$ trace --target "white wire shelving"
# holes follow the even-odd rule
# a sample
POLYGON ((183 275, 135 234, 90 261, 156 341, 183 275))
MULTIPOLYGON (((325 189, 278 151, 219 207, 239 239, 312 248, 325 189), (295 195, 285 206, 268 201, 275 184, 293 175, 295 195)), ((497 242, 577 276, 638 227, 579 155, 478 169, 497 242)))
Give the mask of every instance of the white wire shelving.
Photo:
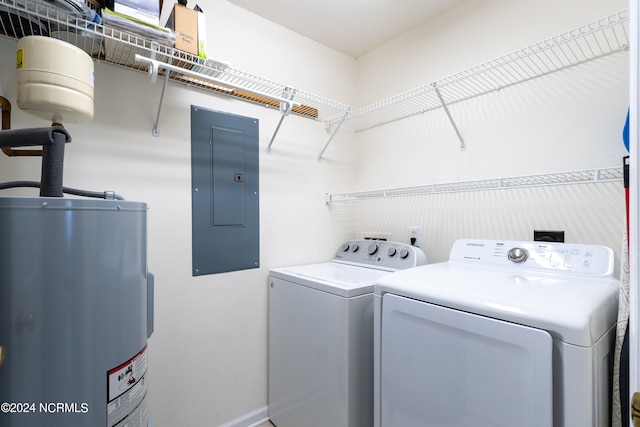
POLYGON ((495 190, 532 187, 580 184, 589 184, 622 181, 624 177, 623 167, 611 167, 605 168, 533 175, 447 183, 434 184, 352 192, 346 193, 325 194, 325 203, 337 202, 353 200, 373 199, 440 194, 448 193, 495 190))
MULTIPOLYGON (((280 110, 281 119, 269 145, 269 150, 285 116, 291 113, 328 124, 341 122, 352 108, 348 105, 279 83, 236 69, 220 61, 202 58, 173 48, 167 39, 144 36, 88 21, 67 10, 57 7, 43 0, 0 0, 0 36, 16 39, 26 35, 40 35, 54 37, 76 45, 91 55, 94 60, 111 64, 142 72, 148 72, 153 81, 160 77, 165 79, 156 121, 153 128, 154 135, 158 135, 160 115, 167 80, 170 80, 215 93, 234 97, 280 110)), ((336 126, 322 152, 320 158, 338 130, 336 126)))
POLYGON ((459 138, 461 151, 465 149, 464 140, 446 106, 461 102, 599 58, 629 49, 629 11, 625 10, 596 21, 471 68, 450 76, 352 111, 347 115, 346 122, 357 132, 363 131, 437 109, 444 108, 459 138))
POLYGON ((204 59, 168 46, 166 40, 149 38, 88 21, 53 6, 45 0, 0 0, 0 36, 16 39, 29 34, 39 34, 59 38, 82 48, 96 60, 143 72, 148 72, 153 82, 159 77, 164 80, 153 133, 157 136, 165 90, 169 80, 216 93, 279 109, 281 117, 269 144, 269 152, 285 117, 294 114, 322 122, 331 135, 318 156, 318 161, 345 122, 356 132, 360 132, 440 108, 444 109, 460 140, 460 149, 465 150, 465 143, 448 106, 618 52, 627 50, 629 45, 629 12, 625 10, 469 69, 364 107, 353 110, 351 106, 235 69, 220 61, 204 59))

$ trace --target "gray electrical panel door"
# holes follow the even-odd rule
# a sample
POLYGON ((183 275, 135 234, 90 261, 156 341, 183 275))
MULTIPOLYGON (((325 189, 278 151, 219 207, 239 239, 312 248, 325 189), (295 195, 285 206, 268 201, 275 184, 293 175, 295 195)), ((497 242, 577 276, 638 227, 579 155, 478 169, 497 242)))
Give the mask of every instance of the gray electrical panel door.
POLYGON ((257 119, 204 109, 200 107, 191 106, 192 213, 192 276, 233 271, 259 267, 259 135, 257 119))

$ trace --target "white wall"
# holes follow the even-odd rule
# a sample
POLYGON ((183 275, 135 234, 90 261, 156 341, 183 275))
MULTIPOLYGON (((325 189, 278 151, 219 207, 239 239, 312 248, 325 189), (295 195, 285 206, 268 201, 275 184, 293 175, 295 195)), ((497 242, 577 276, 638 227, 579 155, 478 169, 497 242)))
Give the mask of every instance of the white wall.
MULTIPOLYGON (((628 51, 622 52, 451 106, 450 110, 466 143, 466 151, 460 151, 457 137, 442 109, 380 127, 358 133, 359 161, 358 186, 352 190, 366 190, 464 181, 621 166, 625 150, 621 137, 628 100, 628 51)), ((357 203, 359 231, 391 232, 393 240, 408 241, 408 226, 421 226, 421 245, 431 262, 445 261, 454 239, 465 237, 532 240, 533 228, 566 230, 566 241, 604 244, 619 252, 623 233, 624 203, 622 183, 493 191, 373 200, 357 203)), ((358 97, 360 103, 370 103, 440 79, 625 9, 626 1, 541 1, 476 0, 467 1, 358 60, 358 97)))
MULTIPOLYGON (((323 193, 354 185, 353 135, 345 133, 338 135, 319 164, 316 159, 329 136, 322 123, 293 115, 286 117, 270 156, 265 150, 280 117, 277 110, 169 84, 160 124, 160 139, 150 135, 162 86, 150 84, 145 74, 97 62, 95 71, 95 118, 91 123, 66 124, 73 140, 66 148, 64 185, 98 191, 112 189, 128 199, 149 203, 149 265, 156 277, 155 332, 149 342, 150 376, 150 409, 155 427, 220 425, 267 405, 267 269, 290 264, 325 261, 341 242, 355 235, 354 215, 339 207, 326 207, 323 193), (190 104, 260 119, 260 186, 261 266, 257 269, 192 278, 191 274, 190 108, 190 104)), ((207 17, 210 56, 230 61, 235 68, 320 95, 352 104, 355 61, 243 11, 222 0, 210 0, 202 5, 207 17)), ((49 125, 29 116, 17 108, 15 82, 15 41, 0 38, 0 83, 13 106, 13 128, 49 125)), ((40 178, 40 159, 0 157, 0 181, 40 178)))

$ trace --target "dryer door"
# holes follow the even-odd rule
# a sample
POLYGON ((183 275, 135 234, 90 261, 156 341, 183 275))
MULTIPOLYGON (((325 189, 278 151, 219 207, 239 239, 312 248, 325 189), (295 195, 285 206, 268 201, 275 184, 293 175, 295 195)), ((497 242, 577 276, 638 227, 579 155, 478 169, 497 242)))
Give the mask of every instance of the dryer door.
POLYGON ((382 305, 381 356, 381 427, 435 427, 439 426, 456 427, 468 426, 481 427, 552 427, 552 337, 545 331, 475 315, 391 294, 384 294, 382 305))

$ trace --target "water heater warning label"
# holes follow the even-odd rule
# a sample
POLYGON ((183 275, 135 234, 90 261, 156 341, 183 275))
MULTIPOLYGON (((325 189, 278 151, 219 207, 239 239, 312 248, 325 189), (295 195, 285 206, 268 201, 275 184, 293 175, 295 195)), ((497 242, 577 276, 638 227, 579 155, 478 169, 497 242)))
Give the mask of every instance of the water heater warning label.
POLYGON ((24 48, 23 50, 22 48, 17 50, 16 61, 16 68, 18 69, 23 68, 24 64, 24 48))
POLYGON ((115 368, 107 372, 108 380, 107 382, 108 386, 107 427, 147 427, 146 406, 146 401, 147 387, 145 379, 147 370, 147 357, 146 353, 147 347, 145 346, 136 356, 115 368))

